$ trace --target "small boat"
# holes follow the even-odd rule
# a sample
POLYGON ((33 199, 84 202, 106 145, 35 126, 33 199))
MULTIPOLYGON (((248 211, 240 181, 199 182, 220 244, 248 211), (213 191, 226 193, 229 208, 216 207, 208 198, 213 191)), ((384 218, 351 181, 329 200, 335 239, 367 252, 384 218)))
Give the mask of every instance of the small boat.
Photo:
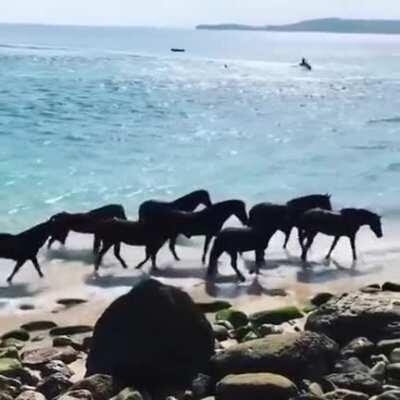
POLYGON ((171 52, 185 52, 186 50, 182 48, 171 48, 171 52))

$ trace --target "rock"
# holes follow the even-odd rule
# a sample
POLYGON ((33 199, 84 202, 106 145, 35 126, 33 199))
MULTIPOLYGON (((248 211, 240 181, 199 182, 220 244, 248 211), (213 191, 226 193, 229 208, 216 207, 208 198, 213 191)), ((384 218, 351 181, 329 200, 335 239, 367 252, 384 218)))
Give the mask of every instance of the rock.
POLYGON ((151 279, 142 282, 128 293, 113 302, 96 323, 91 346, 87 361, 87 374, 100 373, 108 373, 123 380, 125 384, 134 386, 142 384, 154 389, 154 381, 159 384, 189 383, 197 373, 207 369, 210 358, 214 352, 214 335, 211 326, 205 317, 198 310, 190 297, 180 289, 164 285, 157 281, 151 279))
POLYGON ((337 389, 337 390, 327 393, 324 395, 324 399, 329 400, 367 400, 370 398, 367 394, 359 392, 342 389, 337 389))
POLYGON ((20 393, 21 383, 19 380, 5 377, 5 376, 0 375, 0 393, 4 395, 9 396, 10 396, 12 400, 14 398, 20 393))
POLYGON ((80 351, 83 350, 83 345, 77 341, 68 336, 56 336, 53 340, 53 346, 56 347, 64 347, 69 346, 76 350, 80 351))
POLYGON ((303 332, 301 333, 286 333, 279 335, 274 335, 233 346, 222 352, 214 356, 213 361, 217 378, 222 378, 229 374, 239 374, 249 372, 270 372, 284 375, 295 380, 306 377, 312 379, 317 378, 329 372, 332 366, 338 352, 338 348, 337 344, 326 336, 310 332, 303 332))
POLYGON ((93 400, 93 397, 91 393, 87 390, 72 390, 74 391, 69 391, 63 395, 57 398, 57 400, 93 400))
POLYGON ((387 385, 383 385, 383 392, 391 391, 395 390, 397 390, 395 391, 400 390, 400 387, 399 386, 391 385, 385 384, 387 385))
POLYGON ((377 355, 371 355, 371 357, 370 358, 372 363, 376 363, 381 361, 385 363, 386 365, 389 364, 389 361, 387 357, 383 354, 379 354, 377 355))
POLYGON ((355 338, 363 336, 373 341, 378 340, 383 337, 389 338, 398 335, 400 331, 400 307, 395 304, 400 301, 400 293, 390 292, 365 293, 359 292, 355 292, 343 296, 339 298, 333 298, 323 305, 313 313, 309 315, 305 327, 308 330, 323 333, 334 339, 340 343, 345 343, 355 338))
POLYGON ((21 380, 23 384, 30 386, 36 387, 40 380, 40 375, 37 371, 33 371, 28 368, 24 367, 21 371, 19 375, 19 377, 21 380))
POLYGON ((212 327, 214 335, 214 336, 217 340, 222 341, 226 340, 229 336, 228 330, 223 326, 218 324, 213 324, 212 327))
POLYGON ((222 310, 217 313, 215 317, 217 322, 218 321, 227 321, 232 325, 234 329, 236 329, 240 327, 245 326, 249 323, 248 318, 246 314, 240 311, 233 308, 229 308, 229 309, 222 310))
POLYGON ((382 290, 384 291, 399 292, 400 292, 400 284, 392 282, 385 282, 382 286, 382 290))
POLYGON ((371 376, 379 381, 383 381, 385 379, 386 373, 386 363, 382 362, 384 361, 380 361, 377 363, 371 368, 370 373, 371 376))
POLYGON ((18 360, 20 360, 20 357, 18 351, 15 347, 8 347, 6 348, 0 348, 0 358, 14 358, 18 360))
POLYGON ((389 339, 385 340, 382 340, 377 343, 377 350, 387 355, 390 355, 393 350, 399 347, 400 347, 400 339, 389 339))
POLYGON ((375 344, 371 342, 371 341, 364 337, 360 337, 352 340, 346 345, 341 349, 341 355, 344 357, 358 357, 362 359, 369 357, 370 355, 374 353, 376 348, 375 344))
POLYGON ((363 372, 351 372, 347 373, 338 373, 330 374, 323 379, 328 383, 335 388, 345 389, 353 391, 365 393, 371 395, 378 394, 382 392, 382 383, 371 377, 370 375, 363 372))
POLYGON ((57 327, 56 323, 52 321, 33 321, 22 325, 21 328, 22 329, 29 332, 45 330, 48 330, 57 327))
POLYGON ((245 325, 247 326, 242 326, 230 332, 230 336, 234 338, 240 342, 243 338, 251 332, 252 332, 252 326, 250 325, 245 325))
POLYGON ((23 369, 23 367, 20 361, 14 358, 4 358, 0 359, 0 375, 11 378, 18 378, 20 375, 23 369))
POLYGON ((268 335, 277 334, 282 334, 284 330, 283 329, 281 326, 277 326, 272 324, 263 324, 257 328, 257 332, 260 337, 264 337, 268 335))
POLYGON ((78 352, 72 348, 68 347, 58 348, 49 347, 47 348, 43 348, 27 351, 22 354, 22 359, 24 364, 31 367, 39 367, 51 361, 56 360, 60 360, 67 364, 74 362, 78 357, 78 352))
POLYGON ((2 339, 3 341, 7 339, 16 339, 22 341, 28 341, 30 337, 29 333, 26 330, 22 329, 17 329, 8 332, 2 335, 2 339))
POLYGON ((80 381, 76 383, 72 386, 71 390, 88 390, 92 395, 94 400, 109 400, 112 396, 116 394, 113 383, 113 379, 111 376, 102 374, 95 374, 80 381))
POLYGON ((13 338, 9 338, 4 340, 1 342, 0 348, 7 348, 14 347, 18 350, 20 350, 24 347, 26 343, 23 341, 13 338))
POLYGON ((247 342, 252 341, 259 338, 257 334, 252 331, 250 331, 239 341, 242 342, 247 342))
POLYGON ((293 306, 286 306, 288 307, 283 307, 275 309, 258 312, 250 315, 249 319, 253 325, 258 326, 265 324, 272 324, 279 325, 285 322, 295 319, 304 317, 303 315, 297 307, 293 306))
POLYGON ((399 363, 400 361, 400 347, 396 347, 398 348, 393 349, 391 353, 390 352, 390 357, 389 357, 391 362, 394 363, 399 363))
POLYGON ((400 363, 396 363, 394 364, 389 364, 386 368, 387 377, 395 380, 400 380, 400 363))
POLYGON ((45 396, 42 394, 38 392, 30 390, 29 390, 21 393, 16 399, 17 400, 46 400, 45 396))
POLYGON ((387 391, 375 397, 377 398, 374 399, 379 400, 400 400, 400 390, 390 390, 392 391, 387 391))
POLYGON ((143 398, 139 392, 133 388, 126 388, 123 390, 117 395, 110 400, 143 400, 143 398))
POLYGON ((59 373, 63 375, 68 378, 72 377, 74 374, 72 370, 63 362, 59 360, 52 360, 45 364, 41 367, 41 370, 43 377, 47 377, 54 374, 59 373))
POLYGON ((224 327, 229 331, 235 330, 234 329, 234 328, 232 324, 228 321, 224 320, 218 320, 220 321, 215 321, 214 325, 220 325, 224 327))
POLYGON ((50 330, 50 335, 53 336, 61 336, 70 335, 81 334, 85 333, 92 332, 93 328, 92 326, 82 325, 75 325, 71 326, 57 327, 50 330))
POLYGON ((269 373, 248 373, 250 374, 234 375, 229 375, 217 384, 216 393, 216 400, 245 400, 243 399, 260 400, 270 399, 279 400, 288 400, 297 394, 297 388, 293 382, 282 376, 269 373))
POLYGON ((72 382, 61 373, 57 373, 44 379, 44 381, 37 386, 37 391, 41 393, 48 399, 53 399, 63 393, 67 391, 71 386, 72 382))
POLYGON ((338 373, 357 372, 363 372, 368 374, 371 370, 357 358, 356 357, 352 357, 350 358, 342 359, 336 362, 334 367, 334 371, 338 373))
POLYGON ((200 312, 205 313, 215 313, 222 310, 227 309, 233 307, 230 303, 226 301, 222 301, 218 300, 218 301, 209 302, 205 303, 196 303, 196 305, 200 311, 200 312))
POLYGON ((324 395, 323 391, 321 387, 318 383, 312 382, 308 387, 308 391, 313 395, 317 397, 318 397, 322 398, 324 395))
POLYGON ((36 307, 32 304, 21 304, 19 307, 19 309, 23 311, 28 311, 36 309, 34 308, 36 307))
POLYGON ((318 307, 330 300, 334 297, 334 295, 328 292, 323 292, 315 295, 315 296, 310 299, 310 303, 318 307))
POLYGON ((82 304, 87 302, 88 301, 84 299, 74 298, 65 298, 63 299, 59 299, 56 301, 57 303, 66 307, 70 307, 82 304))
POLYGON ((213 389, 213 384, 212 379, 210 376, 202 374, 198 374, 194 380, 192 382, 191 386, 192 392, 195 398, 197 399, 201 399, 212 393, 213 389))

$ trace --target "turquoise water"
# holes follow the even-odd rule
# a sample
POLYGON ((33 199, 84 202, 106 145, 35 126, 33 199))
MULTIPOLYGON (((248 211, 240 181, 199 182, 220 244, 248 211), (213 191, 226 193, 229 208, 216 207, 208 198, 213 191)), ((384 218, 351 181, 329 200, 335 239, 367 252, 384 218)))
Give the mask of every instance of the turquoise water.
POLYGON ((85 210, 111 202, 124 203, 130 216, 135 217, 138 204, 146 198, 172 198, 200 187, 208 188, 215 199, 241 197, 251 203, 262 200, 280 201, 309 192, 331 192, 336 207, 349 205, 370 207, 389 216, 400 212, 400 37, 392 36, 234 32, 216 32, 152 29, 51 27, 0 25, 0 231, 19 231, 61 210, 85 210), (294 66, 303 55, 315 66, 311 73, 294 66), (169 53, 170 47, 185 47, 188 51, 183 54, 169 53))

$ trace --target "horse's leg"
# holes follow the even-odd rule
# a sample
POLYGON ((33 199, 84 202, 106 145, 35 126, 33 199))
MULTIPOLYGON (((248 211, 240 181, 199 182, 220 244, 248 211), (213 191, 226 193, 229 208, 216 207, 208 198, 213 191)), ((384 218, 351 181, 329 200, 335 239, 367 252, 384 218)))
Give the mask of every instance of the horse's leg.
POLYGON ((288 248, 287 247, 288 241, 289 241, 292 230, 292 227, 289 228, 284 231, 285 236, 285 240, 283 246, 284 249, 288 248))
POLYGON ((114 253, 115 257, 119 260, 123 268, 126 269, 128 268, 128 266, 121 256, 120 253, 121 243, 118 243, 114 245, 114 253))
POLYGON ((95 262, 95 272, 97 272, 99 268, 102 261, 103 257, 105 254, 111 247, 113 243, 109 242, 103 242, 103 245, 100 251, 97 255, 95 262))
POLYGON ((212 238, 212 235, 206 235, 205 239, 204 248, 202 259, 202 263, 205 264, 206 260, 206 256, 208 251, 208 248, 212 238))
POLYGON ((180 261, 180 259, 177 254, 176 251, 175 247, 176 245, 177 235, 174 235, 171 239, 170 237, 169 246, 170 250, 174 257, 176 261, 180 261))
POLYGON ((328 253, 325 258, 326 259, 328 260, 331 256, 332 253, 338 242, 340 238, 341 237, 337 236, 334 239, 334 240, 328 253))
POLYGON ((13 271, 7 279, 7 281, 10 285, 12 283, 12 279, 13 279, 15 275, 19 270, 25 262, 27 260, 18 260, 15 266, 13 271))
POLYGON ((303 248, 301 259, 304 261, 308 260, 307 259, 307 253, 311 246, 315 238, 316 234, 317 233, 312 233, 307 235, 307 241, 303 248))
POLYGON ((49 241, 48 242, 47 249, 50 249, 52 245, 56 240, 54 237, 50 237, 49 241))
POLYGON ((144 265, 150 258, 150 252, 148 247, 146 245, 146 254, 145 259, 136 266, 135 269, 141 269, 144 265))
POLYGON ((44 275, 43 274, 41 270, 40 266, 36 257, 36 256, 32 258, 31 259, 31 260, 40 277, 43 278, 44 275))
POLYGON ((356 249, 355 240, 355 235, 351 235, 349 238, 352 250, 353 257, 353 261, 356 261, 357 259, 356 249))
POLYGON ((94 235, 93 249, 93 253, 94 255, 98 254, 101 246, 101 239, 99 239, 97 235, 94 235))
POLYGON ((161 248, 163 246, 164 242, 160 243, 159 243, 153 246, 152 247, 150 250, 152 265, 152 270, 157 271, 160 269, 157 266, 156 259, 158 252, 161 248))
POLYGON ((244 282, 245 280, 244 276, 242 275, 237 266, 237 259, 238 255, 236 251, 233 251, 229 253, 231 257, 231 265, 238 277, 241 282, 244 282))
POLYGON ((251 272, 254 273, 259 274, 259 271, 260 265, 264 263, 265 261, 265 250, 264 248, 260 248, 255 250, 255 269, 251 272))

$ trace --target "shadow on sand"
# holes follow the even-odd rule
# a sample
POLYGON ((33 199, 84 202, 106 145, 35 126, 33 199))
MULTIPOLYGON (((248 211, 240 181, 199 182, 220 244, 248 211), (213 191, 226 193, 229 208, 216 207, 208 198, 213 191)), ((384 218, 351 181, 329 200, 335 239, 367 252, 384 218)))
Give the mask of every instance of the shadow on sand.
POLYGON ((78 261, 88 265, 94 265, 94 256, 92 250, 86 249, 68 249, 64 247, 60 247, 60 248, 48 250, 45 254, 45 258, 49 261, 56 260, 61 260, 65 262, 78 261))
POLYGON ((14 285, 1 286, 0 289, 0 298, 15 299, 25 297, 29 297, 34 296, 38 294, 43 291, 43 289, 37 288, 34 289, 29 287, 27 284, 12 284, 14 285))
POLYGON ((93 273, 89 275, 85 278, 85 284, 92 286, 103 288, 109 288, 125 286, 128 287, 132 287, 136 285, 143 280, 147 278, 147 274, 138 271, 136 274, 127 276, 106 275, 102 276, 93 273))

